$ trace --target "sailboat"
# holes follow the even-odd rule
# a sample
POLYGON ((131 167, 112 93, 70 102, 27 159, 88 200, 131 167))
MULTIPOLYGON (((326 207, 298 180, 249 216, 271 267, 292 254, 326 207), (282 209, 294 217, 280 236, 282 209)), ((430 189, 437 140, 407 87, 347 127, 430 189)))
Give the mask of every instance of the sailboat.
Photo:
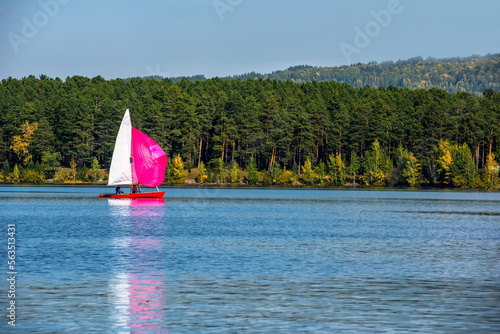
POLYGON ((131 190, 142 185, 148 187, 156 187, 157 192, 132 192, 128 194, 123 193, 117 194, 99 194, 98 197, 113 198, 162 198, 166 192, 159 191, 158 186, 163 183, 168 162, 168 157, 161 147, 151 138, 139 130, 132 126, 129 109, 127 109, 122 120, 116 140, 109 173, 108 186, 119 186, 126 185, 131 186, 131 190))

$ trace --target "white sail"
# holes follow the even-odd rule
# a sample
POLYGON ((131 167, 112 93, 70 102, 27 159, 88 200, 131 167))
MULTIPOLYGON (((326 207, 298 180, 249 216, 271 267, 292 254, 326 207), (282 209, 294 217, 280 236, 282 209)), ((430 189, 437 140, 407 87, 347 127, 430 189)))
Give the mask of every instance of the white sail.
POLYGON ((134 183, 132 173, 131 155, 132 144, 131 146, 132 136, 132 126, 129 111, 129 109, 127 109, 123 118, 121 124, 116 140, 110 168, 108 185, 129 185, 134 183))

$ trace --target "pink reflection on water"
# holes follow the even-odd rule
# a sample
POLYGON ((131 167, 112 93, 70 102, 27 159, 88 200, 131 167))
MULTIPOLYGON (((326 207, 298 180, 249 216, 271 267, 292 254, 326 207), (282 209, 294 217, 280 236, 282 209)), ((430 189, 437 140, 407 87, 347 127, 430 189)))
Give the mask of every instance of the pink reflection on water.
MULTIPOLYGON (((121 257, 121 264, 111 288, 114 293, 114 302, 116 306, 115 323, 120 329, 130 333, 168 333, 165 315, 167 309, 165 285, 165 276, 161 264, 163 242, 159 237, 137 236, 116 239, 116 246, 120 249, 121 257)), ((163 221, 156 218, 165 214, 165 199, 121 199, 117 200, 109 199, 109 203, 114 214, 122 218, 117 223, 129 226, 134 225, 140 227, 139 232, 143 229, 147 229, 149 224, 157 224, 163 221), (127 219, 127 217, 145 217, 140 219, 127 219), (146 217, 155 217, 152 221, 146 217)))
POLYGON ((163 198, 153 199, 155 198, 132 199, 117 199, 109 198, 108 201, 109 205, 112 207, 114 215, 123 216, 160 216, 164 215, 163 207, 166 206, 166 202, 163 198))
POLYGON ((128 308, 130 316, 128 326, 135 333, 145 333, 158 332, 161 328, 161 333, 167 333, 164 315, 166 309, 165 290, 162 274, 149 267, 142 264, 147 261, 147 254, 155 253, 156 254, 160 253, 162 244, 159 240, 145 237, 135 237, 130 240, 129 246, 131 261, 134 268, 138 268, 141 273, 130 273, 128 276, 129 288, 128 292, 129 306, 128 308))

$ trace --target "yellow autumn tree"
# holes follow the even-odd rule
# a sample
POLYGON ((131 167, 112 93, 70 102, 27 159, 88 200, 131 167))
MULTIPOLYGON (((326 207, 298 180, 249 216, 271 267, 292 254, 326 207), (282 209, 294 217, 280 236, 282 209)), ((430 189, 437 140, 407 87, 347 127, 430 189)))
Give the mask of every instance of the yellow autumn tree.
POLYGON ((301 176, 306 183, 311 184, 314 182, 317 177, 317 174, 316 174, 312 165, 312 163, 309 158, 304 162, 304 164, 302 167, 302 174, 301 176))
POLYGON ((171 177, 171 181, 175 183, 184 183, 186 179, 187 175, 187 171, 184 168, 184 163, 181 156, 179 154, 174 157, 174 158, 171 165, 172 171, 171 177))
POLYGON ((487 160, 486 164, 484 168, 483 177, 483 181, 486 187, 491 188, 496 188, 498 185, 500 181, 499 176, 500 165, 495 159, 495 153, 491 153, 487 155, 487 160))
POLYGON ((29 150, 32 138, 34 133, 38 127, 38 123, 30 123, 26 120, 20 127, 21 135, 15 135, 13 138, 12 143, 10 147, 22 162, 26 166, 32 159, 32 155, 29 150))
POLYGON ((231 183, 237 183, 240 181, 241 171, 238 164, 234 159, 231 163, 230 168, 229 174, 231 183))
POLYGON ((452 145, 446 140, 444 141, 440 141, 436 149, 438 157, 436 161, 437 165, 437 171, 442 178, 444 183, 449 184, 451 183, 451 167, 453 163, 453 152, 457 150, 457 145, 452 145))
POLYGON ((200 162, 199 166, 198 167, 198 174, 196 178, 196 181, 201 184, 202 183, 204 183, 207 178, 208 180, 208 173, 206 168, 203 162, 200 162))

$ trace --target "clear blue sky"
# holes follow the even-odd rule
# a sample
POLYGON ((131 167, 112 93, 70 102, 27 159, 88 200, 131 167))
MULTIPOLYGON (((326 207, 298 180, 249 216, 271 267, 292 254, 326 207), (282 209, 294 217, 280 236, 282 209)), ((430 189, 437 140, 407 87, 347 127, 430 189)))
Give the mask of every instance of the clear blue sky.
POLYGON ((500 0, 466 0, 442 1, 420 0, 353 0, 349 1, 321 0, 130 0, 0 0, 0 79, 11 77, 19 78, 33 74, 64 78, 75 75, 91 77, 100 75, 107 79, 149 75, 176 76, 203 74, 208 77, 241 74, 252 71, 267 73, 296 65, 334 66, 360 62, 406 59, 416 56, 441 58, 500 52, 500 0))

